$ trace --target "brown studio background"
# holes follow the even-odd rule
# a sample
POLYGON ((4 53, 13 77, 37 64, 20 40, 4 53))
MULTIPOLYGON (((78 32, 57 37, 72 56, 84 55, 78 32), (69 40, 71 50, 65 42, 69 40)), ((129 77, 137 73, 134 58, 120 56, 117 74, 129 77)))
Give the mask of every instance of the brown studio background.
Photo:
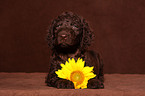
POLYGON ((50 50, 47 45, 46 36, 47 32, 46 31, 49 25, 51 24, 51 20, 60 14, 65 11, 71 11, 78 14, 78 15, 82 16, 88 21, 96 36, 90 48, 100 53, 103 59, 105 64, 104 69, 105 73, 145 73, 145 39, 145 0, 1 0, 0 3, 0 71, 3 72, 47 72, 50 52, 50 50))

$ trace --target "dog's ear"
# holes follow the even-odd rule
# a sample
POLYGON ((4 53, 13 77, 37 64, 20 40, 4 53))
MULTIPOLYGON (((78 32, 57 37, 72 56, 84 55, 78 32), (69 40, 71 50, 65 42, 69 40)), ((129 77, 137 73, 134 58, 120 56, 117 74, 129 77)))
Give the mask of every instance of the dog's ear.
POLYGON ((47 31, 48 32, 47 37, 48 45, 52 50, 54 48, 54 44, 55 40, 54 32, 52 31, 54 31, 54 27, 56 22, 57 21, 53 20, 47 31))
POLYGON ((83 34, 81 44, 81 49, 85 49, 89 46, 90 46, 92 39, 93 41, 94 35, 90 28, 88 24, 85 20, 85 19, 82 18, 81 22, 82 24, 83 34))

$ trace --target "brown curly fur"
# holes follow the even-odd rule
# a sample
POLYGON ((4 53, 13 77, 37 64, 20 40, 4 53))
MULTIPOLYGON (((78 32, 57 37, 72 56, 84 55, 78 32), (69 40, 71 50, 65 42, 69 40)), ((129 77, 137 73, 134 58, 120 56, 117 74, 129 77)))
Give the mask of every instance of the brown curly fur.
MULTIPOLYGON (((104 88, 104 86, 103 81, 104 83, 103 65, 102 61, 100 58, 99 54, 92 51, 87 50, 87 47, 91 45, 90 44, 94 36, 88 25, 88 23, 86 23, 85 19, 82 18, 71 12, 65 12, 63 13, 55 19, 53 21, 49 29, 48 34, 48 44, 52 51, 52 54, 50 58, 50 63, 49 70, 48 74, 46 78, 46 82, 48 86, 52 87, 69 89, 70 88, 74 88, 74 86, 72 82, 64 79, 58 78, 54 71, 56 71, 61 68, 60 64, 65 62, 68 58, 74 58, 76 61, 80 56, 84 61, 85 59, 85 66, 94 66, 94 72, 97 76, 94 78, 89 80, 87 87, 88 88, 93 88, 95 89, 104 88), (62 42, 60 42, 60 40, 58 28, 61 27, 60 34, 61 32, 64 34, 70 36, 68 35, 69 33, 72 37, 73 35, 71 34, 75 34, 74 37, 73 36, 71 40, 69 37, 66 37, 68 41, 70 41, 65 47, 60 47, 58 43, 59 41, 61 46, 62 42), (75 26, 76 30, 72 30, 75 26), (69 26, 70 28, 67 27, 69 26), (65 32, 62 32, 63 31, 65 32)), ((68 42, 67 41, 63 41, 66 42, 68 42)))

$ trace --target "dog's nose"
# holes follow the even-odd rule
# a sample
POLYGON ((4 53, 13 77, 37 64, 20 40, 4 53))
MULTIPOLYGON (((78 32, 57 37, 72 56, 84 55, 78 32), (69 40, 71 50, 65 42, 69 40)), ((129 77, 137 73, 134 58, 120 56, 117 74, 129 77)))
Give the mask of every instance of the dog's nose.
POLYGON ((61 38, 66 39, 67 35, 64 34, 60 36, 63 37, 61 38))

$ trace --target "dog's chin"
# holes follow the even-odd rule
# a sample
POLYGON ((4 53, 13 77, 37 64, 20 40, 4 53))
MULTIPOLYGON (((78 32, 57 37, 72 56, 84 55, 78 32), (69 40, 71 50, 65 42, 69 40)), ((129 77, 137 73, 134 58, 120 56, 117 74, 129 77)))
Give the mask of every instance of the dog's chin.
POLYGON ((65 43, 62 43, 60 44, 59 45, 60 48, 65 48, 69 47, 69 45, 65 43))
POLYGON ((69 48, 70 45, 64 42, 57 45, 59 46, 56 47, 63 49, 69 48))
POLYGON ((66 43, 60 43, 62 44, 58 44, 55 48, 58 53, 68 54, 69 53, 74 53, 76 51, 77 47, 78 46, 74 46, 66 43))

